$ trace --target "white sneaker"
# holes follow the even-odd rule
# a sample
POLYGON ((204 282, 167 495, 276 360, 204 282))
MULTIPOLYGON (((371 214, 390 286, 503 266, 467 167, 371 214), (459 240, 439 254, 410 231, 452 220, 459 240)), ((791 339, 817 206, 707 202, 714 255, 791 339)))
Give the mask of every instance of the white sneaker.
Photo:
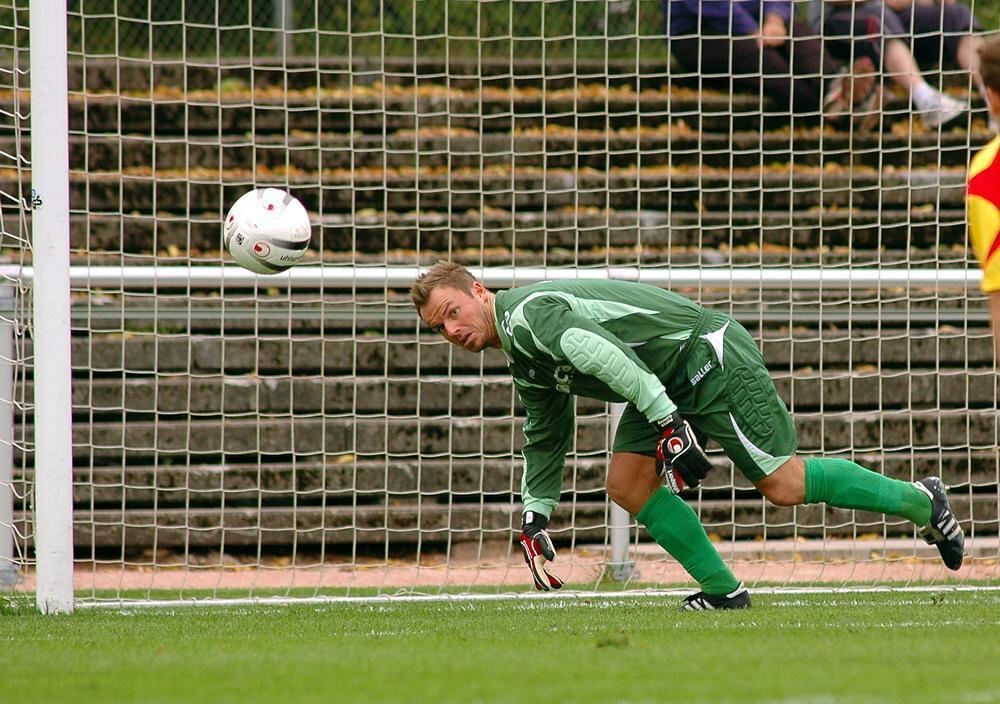
POLYGON ((938 92, 934 99, 917 111, 925 126, 929 128, 935 128, 944 126, 966 113, 968 109, 968 104, 943 93, 938 92))

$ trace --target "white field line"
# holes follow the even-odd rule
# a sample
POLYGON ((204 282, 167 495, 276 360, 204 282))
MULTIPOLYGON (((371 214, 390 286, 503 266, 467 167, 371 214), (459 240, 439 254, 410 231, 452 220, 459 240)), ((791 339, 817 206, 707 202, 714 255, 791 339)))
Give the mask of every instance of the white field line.
MULTIPOLYGON (((586 591, 522 593, 413 594, 399 595, 285 597, 208 598, 202 599, 80 601, 75 604, 76 608, 117 608, 121 609, 138 608, 213 607, 224 606, 339 604, 379 604, 449 602, 525 601, 560 600, 570 603, 591 600, 623 600, 656 597, 683 597, 693 592, 690 588, 665 590, 640 590, 629 592, 586 591)), ((915 594, 924 593, 1000 592, 1000 584, 987 585, 898 586, 828 587, 762 587, 751 590, 753 594, 782 595, 805 595, 834 594, 841 595, 887 593, 915 594)))

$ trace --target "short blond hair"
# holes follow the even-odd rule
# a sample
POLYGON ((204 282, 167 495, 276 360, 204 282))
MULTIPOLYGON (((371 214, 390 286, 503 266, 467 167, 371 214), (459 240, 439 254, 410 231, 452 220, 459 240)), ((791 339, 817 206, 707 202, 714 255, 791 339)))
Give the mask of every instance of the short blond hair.
POLYGON ((1000 92, 1000 33, 985 41, 979 49, 980 65, 979 71, 985 86, 991 88, 996 91, 1000 92))
POLYGON ((419 313, 426 304, 433 290, 440 287, 449 287, 471 294, 474 283, 478 281, 465 267, 454 262, 440 260, 427 271, 418 277, 411 286, 410 295, 414 306, 419 313))

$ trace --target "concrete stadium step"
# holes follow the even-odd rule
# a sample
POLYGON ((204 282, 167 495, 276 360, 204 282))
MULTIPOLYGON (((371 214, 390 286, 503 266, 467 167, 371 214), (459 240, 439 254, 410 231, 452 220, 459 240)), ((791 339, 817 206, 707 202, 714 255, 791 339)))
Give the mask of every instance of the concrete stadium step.
MULTIPOLYGON (((393 297, 387 302, 364 302, 355 307, 341 301, 311 302, 299 300, 291 304, 274 290, 274 301, 263 293, 257 302, 231 303, 216 308, 172 302, 161 293, 157 302, 132 300, 123 310, 104 309, 76 310, 73 321, 90 327, 97 335, 118 333, 123 329, 133 335, 151 334, 154 329, 162 336, 177 335, 215 336, 224 334, 230 340, 281 336, 286 340, 324 337, 333 342, 365 337, 364 345, 387 333, 391 335, 427 333, 408 300, 393 297)), ((769 295, 739 290, 733 296, 717 290, 697 291, 680 286, 676 290, 702 302, 706 306, 730 313, 748 328, 787 326, 790 320, 806 329, 821 325, 851 327, 857 337, 869 337, 865 331, 881 327, 884 337, 908 334, 922 336, 930 327, 950 336, 958 326, 971 337, 978 338, 989 321, 988 309, 978 293, 956 291, 952 299, 933 299, 934 292, 913 288, 910 302, 903 298, 879 298, 875 292, 862 298, 857 288, 851 298, 832 291, 818 297, 769 295)), ((426 340, 444 342, 429 335, 426 340)))
MULTIPOLYGON (((74 469, 73 501, 78 507, 113 508, 126 505, 132 508, 159 508, 264 505, 390 505, 419 498, 429 504, 494 503, 513 500, 520 493, 522 466, 520 459, 473 459, 406 461, 361 461, 349 454, 292 462, 132 465, 116 467, 78 467, 74 469)), ((955 494, 996 492, 996 456, 988 449, 931 452, 868 453, 852 456, 854 461, 871 470, 891 477, 907 479, 931 474, 940 475, 955 494)), ((603 500, 607 463, 604 455, 597 457, 582 456, 568 459, 563 501, 603 500)), ((713 469, 699 489, 702 500, 759 498, 751 483, 721 454, 712 452, 713 469)), ((32 480, 32 471, 15 472, 15 483, 32 480)), ((23 500, 17 500, 16 508, 23 508, 23 500)))
POLYGON ((887 262, 898 256, 920 258, 920 247, 939 254, 941 246, 966 246, 965 209, 916 206, 906 209, 864 209, 860 205, 848 208, 775 210, 770 209, 722 211, 700 210, 689 211, 641 209, 629 212, 613 208, 565 208, 530 212, 493 209, 449 213, 421 211, 418 215, 363 211, 347 215, 325 214, 317 220, 323 229, 323 240, 313 244, 328 251, 344 248, 360 252, 385 252, 387 242, 390 247, 444 251, 480 248, 488 258, 492 248, 500 248, 506 257, 515 248, 522 254, 545 245, 548 257, 557 262, 560 251, 585 261, 589 253, 602 258, 632 257, 633 261, 670 254, 685 262, 685 247, 694 248, 707 259, 722 257, 727 259, 802 263, 812 261, 834 264, 865 258, 866 249, 886 249, 879 255, 887 262), (628 252, 616 252, 614 248, 628 248, 628 252))
MULTIPOLYGON (((599 78, 566 88, 480 85, 463 88, 447 82, 431 81, 406 85, 355 82, 343 87, 296 89, 252 88, 234 83, 211 89, 114 92, 106 87, 87 94, 71 93, 69 108, 70 130, 119 134, 134 134, 158 137, 229 134, 255 134, 389 132, 435 128, 469 130, 479 133, 514 133, 520 130, 553 126, 571 129, 620 129, 639 126, 652 127, 679 120, 695 131, 724 133, 778 129, 791 121, 787 110, 775 111, 769 103, 762 105, 756 96, 670 85, 637 89, 634 84, 611 85, 599 78)), ((882 111, 883 126, 910 119, 911 109, 900 98, 882 111)), ((974 129, 985 131, 985 105, 973 102, 974 129)), ((0 109, 14 112, 15 99, 0 100, 0 109)))
POLYGON ((217 64, 195 62, 128 60, 88 56, 86 62, 70 60, 68 82, 71 91, 93 93, 111 90, 125 92, 147 92, 163 87, 176 93, 180 85, 198 91, 219 89, 230 84, 253 85, 262 89, 301 90, 344 87, 352 84, 371 85, 377 82, 392 85, 412 85, 415 80, 447 83, 461 89, 476 89, 482 86, 516 85, 530 87, 575 88, 581 80, 605 81, 613 85, 623 84, 654 88, 669 84, 672 73, 679 73, 665 52, 663 57, 642 58, 638 63, 633 59, 572 57, 562 57, 492 56, 369 56, 357 54, 350 56, 254 56, 253 63, 223 61, 217 64))
MULTIPOLYGON (((610 208, 619 210, 718 211, 727 213, 747 209, 757 212, 780 209, 801 210, 813 208, 908 209, 926 206, 956 210, 964 205, 967 167, 952 167, 883 171, 868 167, 830 172, 817 167, 731 169, 678 167, 614 168, 601 172, 497 166, 490 169, 463 169, 421 168, 413 172, 388 173, 381 169, 329 171, 311 174, 291 174, 281 178, 311 212, 354 213, 361 210, 409 212, 418 210, 457 211, 492 209, 542 211, 566 208, 610 208)), ((222 204, 234 202, 254 179, 250 172, 234 170, 197 175, 184 170, 146 174, 88 172, 70 179, 71 201, 96 212, 165 213, 220 212, 222 204)), ((19 181, 0 173, 0 191, 17 192, 19 181)))
POLYGON ((664 50, 664 57, 644 58, 639 61, 613 58, 557 57, 492 56, 369 56, 357 54, 350 56, 254 56, 253 63, 223 61, 217 64, 195 62, 126 60, 88 56, 86 62, 70 60, 68 74, 70 90, 90 93, 108 91, 145 92, 166 86, 176 93, 179 85, 194 90, 213 90, 229 84, 254 85, 264 89, 301 90, 344 87, 354 83, 368 85, 378 82, 393 85, 412 85, 415 80, 445 82, 458 88, 473 89, 483 86, 522 85, 528 87, 574 88, 584 76, 596 81, 602 78, 614 85, 639 83, 642 87, 655 88, 669 83, 672 71, 677 72, 664 50))
MULTIPOLYGON (((511 457, 523 444, 522 419, 518 417, 468 417, 434 414, 423 418, 414 413, 395 415, 355 415, 350 408, 289 419, 288 413, 235 415, 224 419, 199 417, 185 412, 159 415, 156 420, 100 421, 76 424, 73 431, 74 452, 85 466, 187 462, 200 463, 238 457, 245 462, 249 456, 268 461, 333 454, 353 454, 365 460, 385 459, 511 457)), ((999 419, 994 411, 962 408, 895 408, 870 411, 805 412, 795 414, 800 450, 832 452, 887 450, 927 450, 995 447, 999 419)), ((603 415, 579 415, 576 420, 576 452, 604 452, 607 444, 607 417, 603 415)))
MULTIPOLYGON (((117 290, 105 281, 90 300, 79 296, 72 310, 73 321, 96 337, 125 333, 136 336, 159 334, 163 341, 172 335, 224 336, 231 341, 253 338, 266 339, 277 337, 302 341, 313 337, 336 341, 364 338, 365 344, 379 337, 430 333, 418 318, 404 286, 373 294, 370 287, 351 296, 352 285, 331 283, 311 294, 276 277, 272 286, 266 278, 248 287, 231 285, 190 290, 182 279, 144 289, 117 290)), ((759 261, 735 267, 725 263, 689 256, 641 267, 644 276, 656 276, 669 285, 668 273, 684 279, 669 288, 709 308, 725 312, 749 328, 784 328, 791 322, 805 329, 823 325, 849 326, 858 333, 878 328, 889 338, 905 330, 919 336, 931 328, 949 336, 957 326, 976 338, 989 324, 988 302, 978 288, 965 283, 966 260, 931 259, 874 266, 867 261, 854 263, 857 274, 870 278, 877 271, 899 275, 919 271, 925 280, 906 285, 886 282, 880 287, 859 281, 848 290, 837 284, 813 290, 796 284, 791 290, 766 281, 758 288, 747 283, 740 273, 755 275, 761 269, 759 261), (930 269, 939 267, 949 273, 962 273, 960 280, 937 282, 930 269), (729 285, 733 270, 741 280, 729 285), (713 279, 698 285, 705 273, 713 279)), ((590 265, 548 266, 547 271, 551 276, 571 274, 575 278, 606 278, 606 262, 590 265)), ((477 268, 482 262, 471 253, 453 252, 450 259, 477 268)), ((785 278, 788 262, 775 262, 763 268, 785 278)), ((811 267, 793 267, 799 282, 811 267)), ((420 263, 421 271, 431 265, 441 254, 420 263)), ((486 266, 509 267, 509 262, 489 261, 486 266)), ((95 257, 79 263, 100 266, 95 257)), ((409 261, 404 266, 417 267, 417 261, 409 261)), ((363 271, 369 265, 354 262, 363 271)), ((539 261, 529 266, 547 266, 539 261)))
MULTIPOLYGON (((286 339, 325 338, 331 342, 364 338, 368 343, 384 335, 413 335, 429 332, 420 322, 404 290, 350 295, 350 288, 325 290, 311 295, 276 283, 274 287, 251 289, 227 288, 223 294, 209 290, 196 295, 181 286, 123 292, 102 286, 98 297, 73 309, 73 320, 98 336, 126 332, 137 337, 157 332, 164 339, 171 335, 227 336, 234 340, 280 336, 286 339)), ((949 286, 917 285, 873 290, 859 284, 849 291, 834 286, 823 290, 735 287, 730 290, 714 284, 701 289, 688 285, 672 287, 708 307, 730 313, 747 327, 787 327, 790 321, 805 328, 826 325, 851 326, 858 336, 867 336, 862 330, 880 329, 884 338, 906 333, 919 336, 932 329, 949 336, 957 325, 974 338, 990 322, 986 302, 978 291, 949 286)), ((563 268, 586 278, 586 267, 563 268)), ((691 275, 698 265, 672 268, 691 275)), ((907 272, 907 267, 882 267, 907 272)), ((428 334, 425 340, 444 342, 428 334)), ((921 264, 936 265, 934 259, 921 264)))
MULTIPOLYGON (((264 547, 367 544, 398 545, 467 542, 495 539, 513 540, 521 505, 513 503, 440 505, 420 502, 393 506, 391 510, 381 506, 226 507, 178 509, 78 509, 74 511, 74 545, 85 554, 88 549, 142 549, 152 545, 164 548, 264 547)), ((697 510, 708 531, 722 539, 758 537, 765 530, 768 537, 853 537, 859 530, 886 531, 889 536, 913 536, 913 525, 899 518, 886 526, 883 516, 813 505, 788 508, 765 506, 761 499, 698 502, 697 510)), ((554 515, 550 528, 557 543, 604 541, 607 537, 607 503, 600 501, 578 501, 554 515)), ((968 532, 990 534, 998 519, 995 495, 953 496, 951 504, 962 520, 968 532)), ((23 523, 27 517, 16 511, 15 524, 23 523)), ((640 527, 639 539, 649 541, 648 535, 640 527)))
MULTIPOLYGON (((861 261, 928 260, 940 257, 942 247, 966 250, 967 227, 965 209, 915 205, 909 208, 864 209, 860 207, 798 210, 675 211, 574 208, 528 212, 497 209, 406 213, 364 210, 343 214, 313 212, 314 231, 306 262, 335 261, 342 255, 363 261, 364 255, 389 260, 414 257, 417 249, 426 254, 476 249, 484 260, 509 261, 515 251, 518 260, 544 258, 554 264, 564 261, 634 263, 666 257, 690 263, 695 252, 700 259, 752 263, 836 264, 861 261)), ((190 215, 94 212, 71 217, 71 246, 100 260, 100 252, 171 256, 212 265, 230 259, 221 253, 223 215, 217 211, 190 215)))
MULTIPOLYGON (((154 377, 94 378, 73 387, 73 409, 79 420, 138 418, 144 414, 171 415, 189 413, 196 417, 265 415, 277 423, 293 421, 286 416, 302 417, 317 413, 338 415, 343 413, 429 416, 442 413, 458 417, 506 416, 519 407, 509 374, 430 376, 415 369, 410 375, 398 377, 368 377, 290 376, 262 377, 255 374, 222 377, 197 374, 189 378, 166 375, 154 377)), ((855 372, 803 370, 771 373, 779 394, 794 412, 923 408, 954 408, 987 409, 997 407, 997 375, 993 369, 910 369, 855 372)), ((577 413, 602 413, 605 403, 580 398, 577 413)), ((25 397, 33 397, 33 383, 23 385, 25 397)))
MULTIPOLYGON (((594 169, 602 172, 610 167, 643 166, 700 166, 723 168, 775 167, 786 163, 829 168, 852 165, 904 168, 966 166, 972 154, 988 141, 988 134, 977 132, 873 132, 857 134, 820 128, 726 133, 698 132, 682 122, 615 130, 546 127, 521 129, 515 133, 477 133, 464 129, 427 128, 376 135, 357 133, 268 134, 257 130, 249 140, 246 134, 199 135, 156 139, 115 134, 73 137, 70 141, 70 169, 81 172, 195 169, 221 171, 255 163, 261 171, 307 173, 333 169, 487 168, 508 163, 526 167, 594 169)), ((0 138, 0 149, 15 153, 16 140, 0 138)))
MULTIPOLYGON (((150 334, 96 334, 89 338, 74 338, 71 351, 76 377, 87 379, 128 374, 132 379, 142 375, 151 381, 153 374, 192 374, 196 377, 252 374, 262 380, 269 377, 346 375, 408 378, 416 374, 459 375, 506 374, 507 360, 499 350, 489 349, 482 354, 470 353, 430 334, 313 335, 274 337, 262 331, 255 335, 228 337, 179 334, 161 338, 150 334)), ((992 335, 987 325, 977 328, 908 327, 897 330, 856 328, 851 331, 775 325, 757 333, 766 362, 774 373, 815 370, 819 373, 852 370, 858 374, 938 370, 947 375, 968 370, 971 375, 992 368, 994 355, 992 335)), ((29 357, 34 349, 28 343, 24 353, 29 357)))
MULTIPOLYGON (((94 93, 70 96, 69 129, 158 137, 230 134, 287 134, 293 132, 349 134, 355 132, 381 133, 426 128, 454 128, 482 133, 511 133, 524 128, 543 128, 549 125, 582 129, 620 129, 639 125, 654 126, 674 120, 686 120, 698 131, 760 130, 762 124, 777 125, 788 123, 787 115, 776 114, 763 121, 761 106, 754 96, 695 91, 690 89, 650 90, 639 93, 624 87, 609 89, 597 83, 578 90, 498 89, 464 90, 431 83, 416 90, 411 86, 361 86, 315 91, 234 90, 220 94, 217 90, 190 91, 186 94, 135 94, 94 93)), ((0 100, 0 110, 14 110, 14 100, 0 100)))
MULTIPOLYGON (((579 89, 583 85, 597 83, 614 88, 625 86, 637 90, 657 90, 675 86, 698 90, 702 82, 701 76, 684 69, 668 55, 664 42, 662 55, 651 54, 636 58, 568 56, 553 56, 550 52, 543 56, 468 56, 452 53, 447 56, 364 56, 254 56, 253 63, 156 61, 88 56, 85 62, 71 59, 67 68, 70 91, 91 94, 112 91, 127 94, 147 94, 165 89, 168 95, 184 95, 180 86, 192 91, 220 91, 231 85, 298 91, 380 85, 413 87, 424 83, 449 85, 462 90, 478 90, 485 88, 579 89)), ((931 69, 924 74, 933 85, 943 85, 949 89, 968 89, 968 77, 953 71, 938 73, 931 69)), ((732 94, 728 85, 716 91, 721 95, 732 94)))

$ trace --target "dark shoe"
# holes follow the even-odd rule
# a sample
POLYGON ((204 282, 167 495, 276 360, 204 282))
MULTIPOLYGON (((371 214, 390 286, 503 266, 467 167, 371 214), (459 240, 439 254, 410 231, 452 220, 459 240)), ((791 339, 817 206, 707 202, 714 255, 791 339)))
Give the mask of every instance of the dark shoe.
POLYGON ((918 528, 918 533, 929 545, 936 545, 946 566, 952 570, 958 570, 962 564, 964 552, 964 533, 950 506, 945 487, 940 478, 932 476, 913 483, 916 487, 922 491, 932 500, 932 512, 930 520, 927 525, 918 528))
POLYGON ((739 587, 731 593, 724 595, 710 595, 703 592, 699 592, 686 597, 680 610, 694 611, 750 608, 751 604, 749 593, 744 584, 740 583, 739 587))
POLYGON ((882 94, 873 62, 868 57, 861 57, 855 61, 849 73, 846 69, 832 80, 824 97, 824 113, 829 124, 837 124, 848 114, 855 131, 869 131, 878 124, 881 115, 882 103, 882 94))

